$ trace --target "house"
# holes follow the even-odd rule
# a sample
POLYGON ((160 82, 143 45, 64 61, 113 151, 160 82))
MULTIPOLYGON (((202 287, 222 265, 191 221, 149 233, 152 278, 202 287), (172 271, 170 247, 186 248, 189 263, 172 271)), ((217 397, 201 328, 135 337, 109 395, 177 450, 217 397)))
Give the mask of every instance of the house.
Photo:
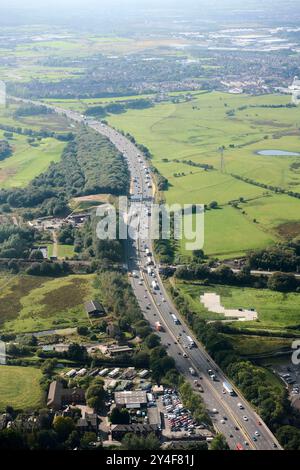
POLYGON ((129 390, 131 387, 132 389, 133 384, 131 380, 121 380, 120 382, 115 389, 117 393, 118 392, 120 391, 129 390))
POLYGON ((159 410, 155 405, 154 407, 152 407, 148 408, 148 414, 147 412, 148 420, 148 424, 156 426, 160 429, 162 424, 161 414, 159 410))
POLYGON ((42 351, 48 351, 63 352, 67 352, 69 348, 69 346, 68 344, 58 343, 57 344, 47 345, 42 346, 42 351))
POLYGON ((91 215, 90 213, 80 213, 76 214, 73 214, 68 216, 66 220, 66 221, 75 225, 80 225, 90 219, 91 215))
POLYGON ((111 434, 112 440, 121 440, 125 435, 129 433, 133 433, 139 436, 146 436, 151 433, 158 435, 160 434, 160 431, 157 426, 148 424, 128 424, 126 425, 122 424, 118 424, 116 425, 112 425, 111 428, 111 434))
POLYGON ((76 424, 76 429, 77 429, 79 433, 92 432, 98 433, 99 424, 99 420, 97 414, 93 413, 85 413, 84 417, 79 419, 76 424))
POLYGON ((138 409, 147 405, 147 396, 145 391, 139 390, 134 390, 132 391, 127 391, 115 392, 114 397, 116 406, 120 408, 126 407, 127 409, 131 409, 133 408, 138 409))
POLYGON ((106 329, 106 332, 109 337, 117 339, 121 337, 121 331, 119 327, 116 323, 109 323, 106 329))
POLYGON ((85 308, 86 312, 89 316, 93 316, 97 317, 105 314, 106 313, 104 307, 98 301, 92 300, 90 301, 85 303, 85 308))
POLYGON ((126 345, 120 346, 115 345, 107 348, 107 353, 111 356, 117 356, 119 355, 131 353, 133 350, 132 348, 126 345))
POLYGON ((152 392, 157 398, 160 394, 161 396, 164 392, 164 388, 161 384, 160 386, 158 385, 153 385, 152 388, 152 392))
POLYGON ((85 404, 85 393, 83 389, 77 388, 69 389, 65 388, 62 382, 58 381, 54 381, 50 384, 47 401, 47 407, 59 410, 63 405, 73 404, 85 404))

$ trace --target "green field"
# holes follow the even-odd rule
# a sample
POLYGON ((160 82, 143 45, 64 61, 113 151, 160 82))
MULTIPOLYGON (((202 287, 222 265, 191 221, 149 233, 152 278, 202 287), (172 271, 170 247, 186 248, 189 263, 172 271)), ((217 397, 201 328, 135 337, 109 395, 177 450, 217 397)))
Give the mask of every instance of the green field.
POLYGON ((67 132, 71 131, 74 126, 63 116, 60 116, 54 113, 49 114, 45 114, 30 116, 31 115, 19 117, 14 116, 15 111, 22 105, 20 104, 8 102, 7 108, 0 104, 0 124, 2 124, 25 129, 31 129, 37 131, 44 129, 49 131, 60 132, 67 132))
MULTIPOLYGON (((61 245, 59 244, 57 248, 57 255, 58 259, 69 258, 73 257, 75 252, 74 251, 74 246, 72 245, 61 245)), ((48 256, 51 257, 53 256, 53 245, 48 245, 48 256)))
POLYGON ((238 354, 249 357, 254 356, 271 355, 281 349, 291 349, 291 339, 280 338, 274 337, 250 336, 242 335, 225 335, 227 339, 231 342, 234 348, 238 354))
POLYGON ((0 365, 0 411, 4 411, 7 406, 11 406, 16 409, 28 410, 29 409, 37 409, 43 406, 43 394, 40 387, 39 382, 42 376, 41 372, 38 368, 30 367, 8 366, 0 365))
POLYGON ((133 135, 139 143, 146 145, 153 155, 153 163, 169 181, 170 186, 165 196, 168 203, 208 204, 212 201, 217 201, 222 209, 213 211, 206 215, 205 252, 209 254, 223 257, 231 257, 243 254, 249 249, 263 247, 279 239, 281 224, 299 222, 300 200, 284 195, 280 195, 233 178, 230 174, 235 174, 267 184, 277 185, 285 189, 296 191, 300 188, 300 171, 291 169, 290 164, 300 161, 300 157, 269 157, 257 155, 257 151, 264 149, 273 149, 293 151, 300 151, 299 125, 300 121, 300 108, 269 108, 263 106, 286 105, 290 100, 289 96, 271 95, 257 97, 214 92, 193 94, 194 99, 188 102, 174 104, 170 102, 159 104, 152 108, 141 110, 130 110, 124 114, 113 115, 108 118, 110 124, 133 135), (212 164, 215 170, 207 171, 185 163, 188 159, 196 163, 212 164), (228 208, 229 201, 244 199, 240 210, 228 208), (220 146, 225 146, 224 157, 224 165, 221 172, 221 158, 219 150, 220 146), (227 115, 228 111, 235 111, 233 116, 227 115), (224 233, 224 220, 227 224, 224 233))
MULTIPOLYGON (((65 144, 55 139, 49 138, 43 139, 33 146, 28 143, 26 136, 15 135, 14 139, 10 142, 13 148, 13 155, 5 160, 0 162, 0 188, 24 187, 35 177, 42 173, 49 167, 50 163, 59 161, 65 144)), ((0 132, 0 140, 4 134, 0 132)))
MULTIPOLYGON (((4 160, 0 161, 0 188, 24 187, 34 178, 46 170, 49 166, 51 162, 58 162, 66 143, 53 138, 46 138, 36 139, 31 143, 28 142, 28 136, 14 133, 13 138, 9 140, 12 150, 12 155, 4 160)), ((30 129, 37 131, 47 128, 47 130, 61 133, 63 131, 68 132, 72 129, 65 119, 53 114, 47 115, 28 116, 16 119, 13 115, 18 106, 11 104, 8 108, 0 107, 0 124, 12 126, 15 128, 30 129)), ((0 139, 5 138, 4 131, 0 129, 0 139)))
MULTIPOLYGON (((4 57, 6 62, 10 60, 10 66, 2 65, 0 71, 0 80, 13 81, 18 83, 27 82, 32 80, 49 81, 53 82, 65 79, 74 79, 84 76, 88 70, 83 66, 76 66, 70 59, 88 58, 102 54, 108 56, 112 54, 120 56, 134 53, 143 52, 148 49, 151 51, 156 48, 161 48, 160 54, 170 53, 169 48, 174 46, 173 39, 156 37, 152 39, 121 37, 112 34, 104 36, 76 31, 75 35, 69 31, 54 33, 50 36, 43 29, 39 29, 24 25, 19 43, 10 44, 8 48, 3 45, 0 49, 0 58, 4 57), (49 58, 61 59, 61 63, 53 64, 48 63, 49 58)), ((177 39, 178 43, 187 44, 189 40, 177 39)), ((173 55, 180 52, 172 50, 173 55)))
POLYGON ((21 333, 39 331, 57 328, 64 328, 87 324, 88 320, 84 308, 84 302, 92 299, 96 293, 93 286, 94 275, 72 275, 56 279, 21 275, 19 276, 11 277, 9 282, 4 278, 0 279, 1 284, 0 299, 0 331, 21 333))
POLYGON ((267 289, 260 289, 222 286, 218 285, 205 286, 195 283, 187 284, 176 281, 176 286, 188 301, 192 310, 199 314, 204 320, 224 320, 224 316, 210 312, 206 309, 200 301, 200 295, 209 292, 220 295, 222 305, 226 308, 254 308, 258 313, 258 321, 246 322, 237 321, 232 323, 236 328, 260 329, 273 330, 282 330, 288 327, 292 329, 293 326, 297 327, 300 323, 300 313, 299 309, 300 293, 286 293, 274 292, 267 289))

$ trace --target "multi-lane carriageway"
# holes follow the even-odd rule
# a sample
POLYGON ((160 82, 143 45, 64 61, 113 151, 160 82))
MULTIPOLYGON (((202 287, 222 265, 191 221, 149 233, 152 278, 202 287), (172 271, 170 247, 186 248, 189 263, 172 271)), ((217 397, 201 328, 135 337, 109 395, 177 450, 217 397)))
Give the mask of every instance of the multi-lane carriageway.
MULTIPOLYGON (((280 445, 274 436, 249 403, 239 394, 232 396, 224 391, 223 382, 228 380, 200 343, 196 341, 192 332, 176 310, 163 285, 153 256, 151 239, 128 240, 128 270, 137 274, 130 277, 133 290, 145 317, 153 327, 159 320, 164 330, 156 333, 160 335, 162 344, 166 346, 169 355, 175 359, 177 368, 193 386, 197 390, 194 384, 195 376, 191 376, 190 369, 193 368, 203 391, 201 395, 207 408, 211 415, 216 430, 224 435, 231 449, 241 448, 252 450, 268 450, 281 449, 280 445), (152 274, 148 274, 146 249, 151 252, 153 261, 152 274), (186 338, 187 334, 195 341, 196 347, 187 350, 186 338), (213 371, 218 380, 213 381, 208 370, 213 371), (154 279, 157 283, 157 289, 153 290, 152 283, 154 279), (172 314, 179 318, 179 323, 174 322, 172 314), (238 403, 242 405, 242 409, 238 408, 238 403), (217 409, 217 413, 212 412, 217 409)), ((146 174, 147 162, 136 146, 120 133, 105 124, 92 120, 88 120, 83 116, 75 112, 56 107, 51 107, 55 112, 65 115, 72 120, 86 124, 109 139, 127 159, 132 181, 131 187, 132 199, 143 200, 147 210, 142 208, 140 216, 140 224, 151 224, 151 202, 153 198, 153 182, 150 174, 150 181, 146 174)))
MULTIPOLYGON (((167 348, 169 355, 175 359, 177 368, 190 382, 194 386, 195 377, 191 375, 189 368, 194 369, 203 390, 202 397, 208 409, 211 413, 216 429, 225 436, 230 447, 234 450, 240 444, 244 449, 272 450, 281 448, 275 437, 246 400, 240 395, 234 396, 224 393, 223 384, 227 379, 205 350, 202 345, 196 342, 193 335, 176 310, 163 285, 153 256, 151 239, 128 240, 128 271, 136 274, 129 279, 144 315, 153 327, 158 320, 163 327, 163 332, 160 332, 161 341, 167 348), (145 250, 152 252, 153 265, 151 275, 147 271, 148 254, 145 250), (197 346, 191 349, 187 349, 186 335, 193 337, 197 346), (217 382, 212 380, 208 370, 213 370, 217 378, 217 382), (158 288, 154 290, 151 285, 155 278, 158 288), (172 314, 179 318, 179 324, 175 324, 172 314), (237 403, 242 404, 243 409, 238 408, 237 403), (212 410, 218 410, 217 414, 212 413, 212 410), (255 435, 256 441, 252 440, 255 435)), ((147 162, 138 149, 125 137, 108 126, 97 123, 90 123, 92 127, 110 139, 113 144, 126 156, 131 174, 132 180, 131 191, 134 199, 145 201, 140 214, 140 225, 151 224, 151 201, 153 197, 153 181, 148 179, 145 170, 147 162)))

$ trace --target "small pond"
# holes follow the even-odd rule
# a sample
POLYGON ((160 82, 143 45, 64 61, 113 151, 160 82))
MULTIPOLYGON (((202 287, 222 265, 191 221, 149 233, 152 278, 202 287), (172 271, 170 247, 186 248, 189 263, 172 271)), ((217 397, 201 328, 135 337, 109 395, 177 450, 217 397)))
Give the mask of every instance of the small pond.
POLYGON ((259 155, 268 156, 300 156, 300 153, 294 152, 292 152, 280 150, 273 149, 275 150, 263 150, 255 152, 259 155))

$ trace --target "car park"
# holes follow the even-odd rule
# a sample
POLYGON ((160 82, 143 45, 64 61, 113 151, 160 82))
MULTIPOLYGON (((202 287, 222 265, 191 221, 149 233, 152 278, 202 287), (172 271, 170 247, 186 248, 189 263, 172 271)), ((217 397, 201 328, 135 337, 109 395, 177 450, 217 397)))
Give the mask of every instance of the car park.
POLYGON ((196 422, 192 417, 190 413, 184 406, 181 401, 179 396, 176 391, 168 389, 164 391, 164 395, 162 397, 162 402, 165 408, 165 412, 164 415, 169 425, 172 432, 186 432, 189 436, 195 433, 196 426, 196 422))

